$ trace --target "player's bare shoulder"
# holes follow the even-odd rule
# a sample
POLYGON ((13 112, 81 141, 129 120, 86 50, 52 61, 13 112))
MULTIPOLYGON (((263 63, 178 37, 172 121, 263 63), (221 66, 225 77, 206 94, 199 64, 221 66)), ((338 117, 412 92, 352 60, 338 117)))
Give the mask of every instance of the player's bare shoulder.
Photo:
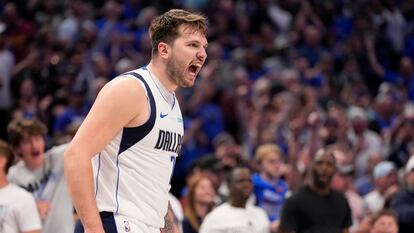
POLYGON ((131 75, 123 75, 115 78, 106 84, 102 89, 98 96, 99 99, 100 97, 107 100, 105 101, 113 102, 119 110, 118 114, 124 112, 133 117, 126 127, 131 127, 139 125, 147 119, 149 115, 149 107, 147 99, 147 95, 145 89, 142 84, 138 79, 131 75))

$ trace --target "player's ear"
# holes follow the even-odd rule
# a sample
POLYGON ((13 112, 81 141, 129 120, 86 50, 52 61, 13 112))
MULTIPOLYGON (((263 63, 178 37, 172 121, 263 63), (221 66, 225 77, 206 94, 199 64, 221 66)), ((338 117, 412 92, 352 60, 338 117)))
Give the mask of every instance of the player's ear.
POLYGON ((167 43, 161 42, 158 44, 158 48, 159 56, 166 59, 167 58, 169 57, 170 51, 170 47, 167 43))

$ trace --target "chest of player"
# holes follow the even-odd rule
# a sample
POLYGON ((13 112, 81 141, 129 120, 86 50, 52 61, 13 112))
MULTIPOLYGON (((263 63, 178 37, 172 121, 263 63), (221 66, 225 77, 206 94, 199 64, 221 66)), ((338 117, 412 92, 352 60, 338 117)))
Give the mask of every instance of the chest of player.
POLYGON ((152 137, 154 145, 154 149, 163 151, 167 152, 178 153, 181 147, 184 129, 183 128, 183 121, 181 113, 178 106, 173 106, 175 107, 171 109, 168 105, 166 108, 163 104, 158 104, 156 114, 156 118, 154 126, 152 132, 153 133, 152 137))

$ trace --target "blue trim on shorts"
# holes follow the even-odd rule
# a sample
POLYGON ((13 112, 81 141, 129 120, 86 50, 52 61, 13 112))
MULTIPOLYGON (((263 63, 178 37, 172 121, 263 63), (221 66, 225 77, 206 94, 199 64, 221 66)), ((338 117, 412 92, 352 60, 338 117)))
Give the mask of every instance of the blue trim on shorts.
MULTIPOLYGON (((105 233, 118 233, 115 220, 114 213, 110 212, 100 212, 99 214, 102 222, 105 233)), ((82 224, 78 219, 75 226, 75 228, 74 233, 84 233, 84 229, 82 224)))
POLYGON ((96 186, 95 197, 96 199, 98 192, 99 184, 98 180, 99 181, 100 166, 101 164, 100 165, 101 157, 101 153, 99 153, 98 158, 98 168, 96 176, 96 186))
POLYGON ((118 153, 117 158, 116 164, 117 168, 117 175, 116 190, 116 212, 114 213, 118 213, 119 207, 118 195, 119 183, 120 172, 119 163, 119 156, 120 156, 118 153))

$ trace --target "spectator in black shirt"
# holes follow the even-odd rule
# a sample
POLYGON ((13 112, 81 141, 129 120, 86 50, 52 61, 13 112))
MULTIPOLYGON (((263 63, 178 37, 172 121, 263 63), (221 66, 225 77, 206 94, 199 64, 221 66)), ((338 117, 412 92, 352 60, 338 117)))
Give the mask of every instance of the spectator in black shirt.
POLYGON ((351 211, 347 201, 343 194, 331 189, 330 184, 333 176, 336 170, 336 161, 333 155, 333 149, 328 147, 319 150, 314 157, 311 169, 311 183, 301 188, 288 199, 286 201, 282 211, 281 221, 279 230, 283 233, 347 233, 349 228, 352 224, 351 211))

